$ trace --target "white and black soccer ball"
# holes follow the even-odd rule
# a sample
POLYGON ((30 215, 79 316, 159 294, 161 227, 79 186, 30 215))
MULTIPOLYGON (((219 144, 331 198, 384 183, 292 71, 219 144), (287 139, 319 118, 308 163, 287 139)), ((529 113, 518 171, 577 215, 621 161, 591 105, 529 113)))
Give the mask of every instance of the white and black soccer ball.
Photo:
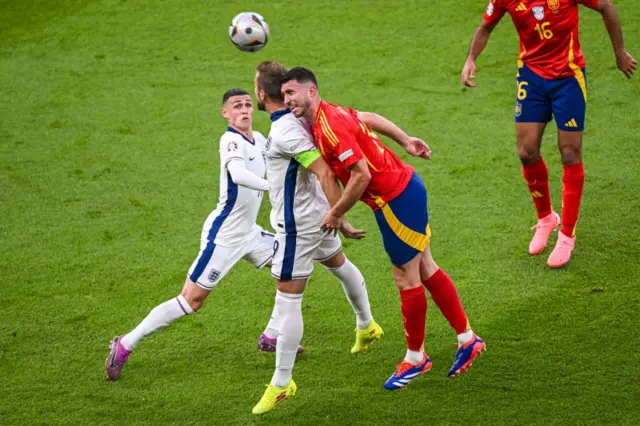
POLYGON ((248 52, 255 52, 261 49, 267 44, 269 37, 269 26, 261 15, 253 12, 242 12, 233 18, 232 22, 229 28, 229 37, 233 44, 240 50, 248 52))

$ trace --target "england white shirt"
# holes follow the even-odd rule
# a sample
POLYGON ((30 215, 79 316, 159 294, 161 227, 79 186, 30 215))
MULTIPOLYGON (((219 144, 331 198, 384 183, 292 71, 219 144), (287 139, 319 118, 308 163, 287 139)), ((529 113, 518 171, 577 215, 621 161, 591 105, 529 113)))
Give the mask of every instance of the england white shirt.
POLYGON ((247 170, 263 179, 265 172, 265 160, 264 153, 266 140, 263 135, 254 131, 252 140, 230 127, 221 137, 219 150, 220 158, 220 193, 217 207, 209 216, 205 225, 211 224, 208 239, 218 245, 230 247, 243 244, 251 238, 253 229, 255 225, 263 192, 243 187, 234 183, 227 168, 228 163, 232 160, 243 160, 247 170))
POLYGON ((267 178, 269 185, 269 196, 275 216, 275 228, 278 233, 287 234, 295 234, 318 231, 325 214, 331 208, 315 175, 307 170, 295 159, 302 154, 317 150, 309 127, 306 122, 297 118, 288 110, 282 110, 272 113, 271 118, 272 124, 266 146, 267 178))

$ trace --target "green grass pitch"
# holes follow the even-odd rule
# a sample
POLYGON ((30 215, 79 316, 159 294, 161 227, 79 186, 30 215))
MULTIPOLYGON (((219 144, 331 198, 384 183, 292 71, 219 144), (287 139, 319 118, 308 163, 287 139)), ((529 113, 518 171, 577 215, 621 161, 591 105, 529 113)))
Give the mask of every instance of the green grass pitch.
MULTIPOLYGON (((73 0, 0 0, 0 424, 357 424, 638 424, 640 365, 638 339, 640 240, 640 79, 627 80, 617 69, 606 31, 597 12, 581 9, 581 34, 590 92, 584 148, 586 182, 574 260, 563 270, 548 270, 545 256, 530 257, 526 250, 536 216, 520 172, 513 127, 517 37, 508 17, 500 24, 478 64, 477 89, 463 91, 458 77, 472 35, 487 4, 484 0, 422 2, 354 1, 73 0), (225 124, 219 114, 220 96, 229 87, 251 88, 256 63, 269 59, 313 68, 319 76, 321 95, 334 102, 383 114, 429 142, 434 154, 431 162, 400 156, 416 167, 428 187, 434 258, 455 280, 474 329, 488 342, 488 352, 459 380, 446 378, 455 350, 455 336, 433 303, 429 303, 426 347, 434 362, 432 371, 401 392, 386 392, 381 386, 403 356, 405 347, 399 301, 372 213, 360 204, 349 217, 354 224, 370 230, 365 242, 345 241, 346 254, 366 275, 374 316, 387 332, 383 340, 362 357, 349 355, 355 321, 340 287, 322 268, 317 268, 303 300, 306 353, 298 359, 294 372, 299 394, 261 419, 250 414, 273 373, 274 355, 259 353, 254 345, 271 312, 275 287, 268 273, 242 263, 231 272, 197 315, 184 319, 141 343, 117 384, 104 380, 103 364, 110 338, 133 328, 157 304, 177 294, 198 248, 201 225, 216 203, 219 167, 216 148, 225 124), (234 49, 226 35, 231 17, 247 9, 263 14, 273 30, 266 49, 251 55, 234 49)), ((635 0, 617 0, 629 52, 640 57, 640 7, 635 0)), ((561 168, 553 125, 549 126, 542 149, 550 169, 554 207, 560 209, 561 168)), ((269 118, 256 110, 255 129, 267 133, 269 118)), ((265 201, 258 221, 267 225, 269 206, 265 201)))

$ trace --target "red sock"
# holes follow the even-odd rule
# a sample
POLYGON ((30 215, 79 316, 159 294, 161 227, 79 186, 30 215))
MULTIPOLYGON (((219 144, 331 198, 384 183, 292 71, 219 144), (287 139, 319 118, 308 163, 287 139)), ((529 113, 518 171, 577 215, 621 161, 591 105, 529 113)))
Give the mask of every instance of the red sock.
POLYGON ((463 307, 453 282, 449 276, 442 269, 438 269, 438 271, 422 284, 429 290, 434 301, 440 310, 457 334, 467 331, 470 327, 463 307))
POLYGON ((420 286, 415 288, 403 290, 400 291, 402 313, 404 322, 405 333, 407 344, 409 350, 418 351, 422 350, 425 336, 425 327, 427 307, 426 295, 424 287, 420 286))
POLYGON ((527 165, 523 165, 522 170, 526 183, 531 194, 537 211, 538 218, 541 219, 547 216, 551 213, 551 204, 548 181, 549 181, 547 168, 541 156, 540 159, 535 163, 527 165))
POLYGON ((570 237, 574 236, 575 232, 575 228, 579 214, 579 210, 584 182, 584 174, 583 165, 581 162, 576 164, 563 166, 563 186, 562 197, 563 201, 562 212, 562 221, 561 232, 570 237))

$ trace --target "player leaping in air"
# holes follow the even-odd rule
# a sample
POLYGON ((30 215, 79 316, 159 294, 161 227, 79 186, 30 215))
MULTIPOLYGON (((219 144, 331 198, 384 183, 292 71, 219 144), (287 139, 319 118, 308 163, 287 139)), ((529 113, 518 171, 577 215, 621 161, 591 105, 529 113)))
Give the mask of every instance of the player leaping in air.
MULTIPOLYGON (((269 195, 275 215, 276 242, 272 268, 272 274, 277 280, 276 308, 280 321, 276 350, 276 370, 263 396, 253 409, 253 414, 261 414, 273 410, 279 402, 294 395, 297 389, 292 374, 297 349, 303 333, 302 298, 307 281, 313 270, 313 261, 319 262, 340 281, 356 316, 356 341, 350 352, 355 353, 365 350, 384 333, 372 316, 364 279, 360 271, 347 259, 342 250, 340 238, 334 233, 325 233, 320 229, 325 213, 330 209, 329 200, 335 203, 340 197, 340 189, 328 164, 324 161, 313 140, 309 127, 288 110, 281 93, 281 81, 287 71, 281 64, 274 62, 263 62, 258 66, 255 78, 255 89, 259 109, 269 112, 272 123, 266 147, 267 175, 270 190, 269 195)), ((343 232, 348 237, 357 238, 362 236, 345 221, 340 221, 343 232)))
POLYGON ((344 192, 325 217, 322 225, 327 229, 339 229, 345 215, 359 199, 372 208, 382 235, 385 250, 390 258, 395 282, 399 290, 407 344, 407 355, 384 385, 389 390, 401 388, 431 368, 431 361, 424 349, 425 326, 427 306, 425 287, 429 290, 435 302, 457 334, 459 347, 449 375, 455 376, 465 371, 485 347, 485 343, 472 332, 452 279, 433 261, 429 246, 430 230, 428 225, 427 194, 423 183, 412 167, 402 162, 370 129, 371 128, 395 140, 414 156, 429 158, 430 151, 427 145, 417 138, 412 138, 391 122, 376 114, 356 111, 328 103, 319 97, 317 79, 310 69, 296 67, 289 71, 283 81, 282 90, 286 103, 296 117, 305 117, 313 126, 313 135, 322 155, 344 187, 344 192))
MULTIPOLYGON (((116 380, 134 348, 147 336, 168 326, 176 320, 199 310, 210 293, 237 262, 244 259, 259 268, 270 264, 273 254, 274 235, 264 231, 256 222, 262 195, 269 187, 264 177, 266 165, 263 155, 266 140, 260 133, 252 130, 253 104, 249 93, 241 89, 231 89, 223 95, 222 115, 228 120, 228 126, 220 141, 220 195, 217 208, 207 217, 202 232, 200 253, 190 268, 181 293, 177 296, 155 307, 139 325, 126 335, 118 336, 112 340, 105 367, 108 380, 116 380)), ((269 352, 275 351, 275 342, 279 329, 278 311, 274 308, 271 319, 258 343, 259 350, 269 352)))
POLYGON ((548 267, 561 267, 569 262, 576 240, 575 233, 584 181, 582 158, 582 139, 585 120, 587 93, 585 63, 578 37, 578 3, 601 12, 612 43, 618 68, 630 79, 638 63, 626 50, 616 10, 609 0, 490 0, 482 22, 473 36, 469 52, 461 74, 463 85, 475 88, 476 60, 484 49, 492 32, 506 12, 511 15, 520 39, 515 116, 517 144, 523 174, 537 211, 538 221, 528 250, 531 255, 540 254, 546 247, 550 234, 562 223, 557 242, 547 261, 548 267), (563 165, 563 182, 561 219, 551 206, 547 168, 540 154, 543 131, 553 115, 558 129, 558 145, 563 165))

